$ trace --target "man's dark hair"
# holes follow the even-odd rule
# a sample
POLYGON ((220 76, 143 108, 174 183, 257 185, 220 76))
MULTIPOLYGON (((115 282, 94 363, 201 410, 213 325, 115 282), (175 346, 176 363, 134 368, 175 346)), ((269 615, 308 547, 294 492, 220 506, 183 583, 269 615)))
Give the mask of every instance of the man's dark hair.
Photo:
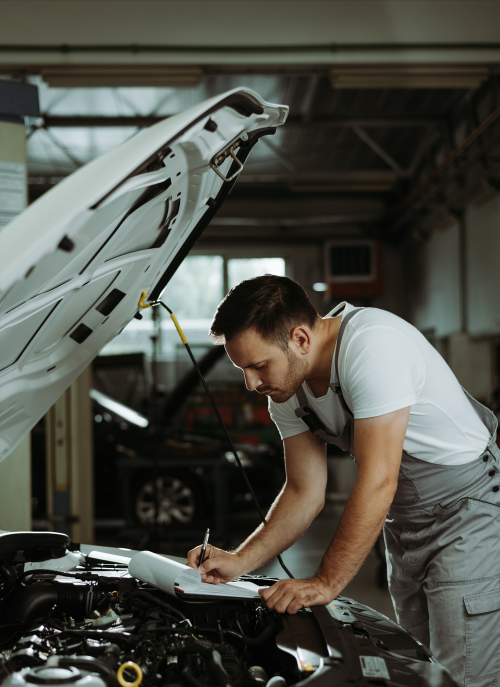
POLYGON ((230 290, 217 309, 208 335, 212 342, 219 345, 224 344, 246 330, 253 328, 268 342, 274 344, 287 351, 291 332, 295 327, 305 325, 314 327, 318 314, 301 285, 289 278, 269 274, 245 280, 230 290))

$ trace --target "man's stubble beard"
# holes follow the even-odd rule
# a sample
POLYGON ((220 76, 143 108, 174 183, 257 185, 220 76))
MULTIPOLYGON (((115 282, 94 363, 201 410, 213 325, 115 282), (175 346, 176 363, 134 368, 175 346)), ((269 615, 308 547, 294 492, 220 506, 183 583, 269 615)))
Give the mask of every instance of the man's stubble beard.
POLYGON ((306 379, 309 364, 307 360, 300 358, 291 352, 287 353, 288 362, 288 366, 285 378, 283 384, 279 386, 273 385, 261 386, 256 390, 260 393, 273 392, 270 396, 273 402, 278 403, 283 403, 289 400, 306 379))

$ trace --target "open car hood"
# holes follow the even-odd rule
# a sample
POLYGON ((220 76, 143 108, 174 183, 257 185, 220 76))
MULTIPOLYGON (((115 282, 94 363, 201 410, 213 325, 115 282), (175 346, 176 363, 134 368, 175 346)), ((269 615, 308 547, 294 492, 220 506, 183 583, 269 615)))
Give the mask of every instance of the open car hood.
POLYGON ((97 354, 135 316, 143 289, 150 299, 156 299, 228 195, 250 151, 260 136, 270 134, 287 119, 288 107, 264 102, 255 92, 247 89, 234 89, 146 129, 116 149, 80 169, 34 203, 0 233, 0 460, 5 458, 97 354))

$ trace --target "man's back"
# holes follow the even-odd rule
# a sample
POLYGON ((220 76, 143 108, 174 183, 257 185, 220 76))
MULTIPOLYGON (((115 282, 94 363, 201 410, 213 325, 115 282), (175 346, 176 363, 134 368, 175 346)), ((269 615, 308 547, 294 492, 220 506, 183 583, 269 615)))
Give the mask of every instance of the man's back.
MULTIPOLYGON (((344 331, 339 358, 339 374, 345 400, 357 419, 380 416, 410 405, 410 415, 404 445, 405 451, 418 459, 446 465, 456 465, 475 460, 488 443, 488 431, 477 415, 450 368, 436 350, 416 328, 389 312, 367 307, 352 317, 344 331)), ((347 421, 337 396, 330 389, 325 396, 316 399, 305 382, 304 387, 311 408, 332 432, 339 433, 347 421)), ((269 411, 284 439, 309 430, 304 422, 294 414, 299 404, 295 395, 285 403, 277 404, 270 399, 269 411)), ((341 315, 345 315, 354 308, 347 304, 341 315)), ((331 381, 336 382, 333 359, 332 364, 331 381)), ((334 317, 341 304, 329 315, 334 317)))

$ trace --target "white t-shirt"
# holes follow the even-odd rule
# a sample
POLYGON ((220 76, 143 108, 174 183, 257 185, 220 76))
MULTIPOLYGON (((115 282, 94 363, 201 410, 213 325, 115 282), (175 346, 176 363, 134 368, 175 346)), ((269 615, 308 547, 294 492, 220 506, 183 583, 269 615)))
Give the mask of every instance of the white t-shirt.
MULTIPOLYGON (((425 461, 446 465, 464 464, 478 458, 489 443, 489 432, 476 413, 450 368, 436 350, 417 329, 397 316, 379 309, 369 308, 360 311, 350 319, 344 331, 339 359, 339 373, 345 400, 356 419, 380 416, 410 405, 410 415, 403 449, 412 456, 425 461)), ((336 394, 330 388, 325 396, 316 399, 305 382, 304 389, 310 406, 332 433, 339 434, 348 420, 336 394)), ((309 430, 304 421, 296 416, 294 411, 299 405, 296 394, 284 403, 278 404, 269 399, 269 412, 283 439, 309 430)), ((354 308, 350 304, 341 304, 328 315, 333 316, 344 305, 342 317, 354 308)), ((334 355, 332 362, 331 382, 337 382, 335 375, 334 355)))

